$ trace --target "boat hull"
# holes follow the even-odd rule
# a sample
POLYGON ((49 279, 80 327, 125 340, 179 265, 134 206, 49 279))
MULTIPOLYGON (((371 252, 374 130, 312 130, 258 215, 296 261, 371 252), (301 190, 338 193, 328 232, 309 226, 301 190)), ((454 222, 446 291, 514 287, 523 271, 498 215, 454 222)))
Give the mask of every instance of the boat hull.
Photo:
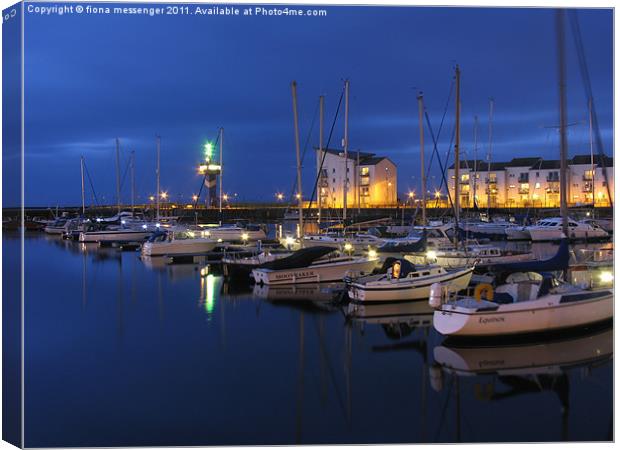
POLYGON ((148 231, 102 231, 100 232, 81 232, 79 238, 79 242, 87 243, 110 242, 138 242, 146 240, 151 236, 152 232, 148 231))
POLYGON ((189 240, 165 242, 148 242, 144 243, 141 250, 141 254, 144 256, 150 256, 183 255, 194 255, 207 253, 212 251, 217 246, 217 242, 212 240, 194 239, 187 239, 189 240))
POLYGON ((474 311, 448 304, 444 304, 440 309, 435 311, 433 321, 435 329, 440 333, 447 336, 480 337, 540 333, 584 326, 608 320, 613 316, 613 293, 608 290, 603 291, 592 291, 580 294, 568 295, 562 295, 558 294, 544 297, 538 300, 520 302, 502 305, 493 310, 474 311), (578 300, 570 300, 581 295, 590 295, 592 299, 578 300))
POLYGON ((377 302, 392 302, 422 300, 428 300, 430 293, 431 284, 438 283, 448 286, 450 291, 460 291, 464 289, 469 285, 473 273, 474 267, 463 270, 448 272, 438 275, 434 275, 429 277, 413 279, 407 278, 396 280, 384 281, 374 284, 351 283, 348 288, 348 293, 349 297, 352 301, 368 303, 377 302))
MULTIPOLYGON (((561 229, 538 229, 535 228, 528 230, 532 241, 557 241, 561 240, 563 235, 561 229)), ((608 234, 602 230, 587 230, 573 229, 569 231, 569 239, 582 239, 586 240, 591 239, 603 239, 608 237, 608 234)))
POLYGON ((312 265, 308 267, 302 268, 281 270, 259 269, 253 269, 252 274, 256 283, 261 284, 270 285, 312 283, 335 281, 342 281, 344 278, 352 273, 370 273, 376 265, 378 260, 374 259, 360 259, 356 261, 352 261, 312 265))

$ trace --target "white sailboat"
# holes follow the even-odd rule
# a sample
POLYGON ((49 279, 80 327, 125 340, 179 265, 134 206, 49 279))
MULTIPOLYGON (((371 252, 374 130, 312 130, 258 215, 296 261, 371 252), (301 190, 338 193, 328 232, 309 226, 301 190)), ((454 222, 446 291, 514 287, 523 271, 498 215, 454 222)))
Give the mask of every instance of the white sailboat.
POLYGON ((352 301, 367 302, 388 302, 422 300, 427 300, 431 286, 435 283, 442 283, 455 291, 463 290, 468 286, 473 273, 474 267, 451 271, 437 265, 416 266, 403 259, 387 258, 384 264, 381 273, 362 277, 355 279, 347 280, 347 289, 349 297, 352 301))
POLYGON ((505 283, 496 288, 491 301, 480 299, 481 293, 476 297, 458 297, 451 299, 446 288, 436 283, 431 289, 429 304, 436 309, 433 320, 434 326, 439 333, 449 336, 483 337, 547 332, 589 325, 611 319, 613 315, 613 290, 609 289, 587 291, 561 282, 548 273, 543 275, 532 272, 517 272, 508 276, 505 283))

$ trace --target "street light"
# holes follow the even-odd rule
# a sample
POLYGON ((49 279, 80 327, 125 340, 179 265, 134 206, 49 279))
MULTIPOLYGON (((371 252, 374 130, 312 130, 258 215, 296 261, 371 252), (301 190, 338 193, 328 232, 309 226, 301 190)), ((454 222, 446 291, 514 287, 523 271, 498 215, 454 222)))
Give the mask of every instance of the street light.
POLYGON ((195 193, 192 197, 192 199, 195 203, 198 199, 198 197, 195 193))
POLYGON ((282 201, 284 196, 283 195, 282 193, 278 193, 277 192, 276 197, 278 201, 282 201))
POLYGON ((168 198, 168 193, 164 191, 165 192, 161 192, 161 195, 160 193, 162 199, 164 199, 164 200, 168 198))

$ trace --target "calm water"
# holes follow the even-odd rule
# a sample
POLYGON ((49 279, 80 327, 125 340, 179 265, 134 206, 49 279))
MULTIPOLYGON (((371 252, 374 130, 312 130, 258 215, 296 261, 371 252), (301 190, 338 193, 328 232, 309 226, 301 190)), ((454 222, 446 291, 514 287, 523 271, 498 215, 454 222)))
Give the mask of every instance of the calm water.
MULTIPOLYGON (((228 283, 213 270, 207 278, 201 277, 197 266, 145 265, 136 253, 100 249, 33 233, 26 238, 25 360, 25 443, 27 447, 66 446, 365 443, 598 440, 612 440, 612 330, 603 330, 545 345, 533 343, 498 350, 453 348, 431 329, 429 312, 423 303, 353 311, 330 302, 334 286, 269 289, 228 283)), ((17 252, 19 240, 5 233, 4 251, 17 252)))

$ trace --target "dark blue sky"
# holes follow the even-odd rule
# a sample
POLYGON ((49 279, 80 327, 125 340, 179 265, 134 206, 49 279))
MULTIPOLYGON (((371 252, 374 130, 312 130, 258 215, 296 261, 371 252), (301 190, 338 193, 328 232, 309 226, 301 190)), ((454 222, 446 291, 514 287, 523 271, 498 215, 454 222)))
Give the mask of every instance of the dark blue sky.
MULTIPOLYGON (((224 190, 246 200, 272 200, 276 191, 289 193, 294 179, 295 161, 290 81, 298 81, 301 144, 306 140, 320 94, 326 95, 326 123, 331 124, 344 78, 351 79, 350 122, 350 148, 387 155, 398 165, 399 190, 419 189, 419 154, 416 91, 421 89, 436 132, 440 121, 457 61, 462 70, 462 141, 468 157, 473 157, 473 116, 480 116, 480 158, 487 149, 488 97, 495 98, 494 161, 527 155, 558 156, 558 132, 547 127, 558 123, 556 46, 553 9, 520 9, 385 7, 318 7, 328 11, 327 18, 274 17, 69 15, 44 17, 26 13, 26 205, 49 206, 80 203, 79 155, 84 154, 98 195, 113 203, 115 188, 114 137, 120 137, 125 167, 130 149, 136 152, 136 184, 141 198, 155 191, 155 134, 162 135, 162 186, 176 201, 182 193, 186 199, 199 190, 200 178, 195 171, 205 139, 214 139, 219 125, 226 129, 224 152, 225 169, 224 190)), ((582 10, 578 13, 606 152, 612 154, 612 10, 582 10)), ((572 36, 567 22, 569 122, 581 122, 569 129, 570 155, 589 152, 587 106, 572 36)), ((309 193, 314 180, 314 154, 308 151, 304 171, 304 192, 309 193)), ((445 154, 455 118, 452 102, 440 142, 440 153, 445 154)), ((343 119, 339 119, 331 146, 341 144, 343 119)), ((124 184, 124 200, 129 201, 129 181, 124 184)), ((318 128, 314 129, 311 145, 318 143, 318 128)))

